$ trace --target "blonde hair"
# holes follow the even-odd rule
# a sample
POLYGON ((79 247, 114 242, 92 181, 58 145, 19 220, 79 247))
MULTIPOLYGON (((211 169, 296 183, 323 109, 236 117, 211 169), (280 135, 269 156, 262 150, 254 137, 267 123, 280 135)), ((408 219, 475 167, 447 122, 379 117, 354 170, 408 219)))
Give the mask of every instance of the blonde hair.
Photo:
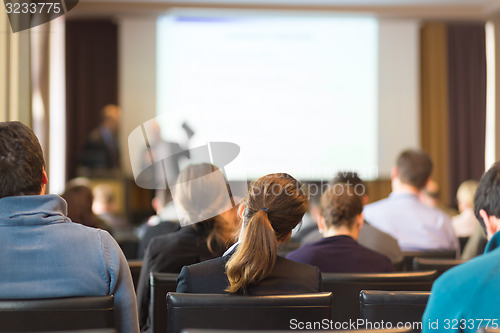
POLYGON ((291 231, 301 220, 308 208, 309 202, 307 196, 301 188, 300 183, 288 174, 281 173, 267 175, 254 182, 251 187, 244 202, 243 223, 239 246, 226 264, 226 272, 230 284, 226 290, 232 294, 241 291, 246 292, 247 287, 260 281, 270 274, 276 262, 279 242, 287 237, 291 231))
POLYGON ((479 182, 478 182, 474 180, 467 180, 462 183, 459 187, 457 191, 457 201, 462 203, 472 208, 474 207, 474 196, 476 192, 479 182))
POLYGON ((208 233, 206 240, 207 247, 212 254, 217 254, 213 246, 214 244, 219 248, 226 248, 234 241, 235 233, 235 223, 224 218, 220 214, 232 209, 230 194, 225 178, 221 171, 216 166, 206 163, 202 163, 188 166, 180 173, 172 190, 173 199, 177 209, 181 216, 179 216, 181 225, 185 226, 193 224, 195 228, 204 227, 208 233))

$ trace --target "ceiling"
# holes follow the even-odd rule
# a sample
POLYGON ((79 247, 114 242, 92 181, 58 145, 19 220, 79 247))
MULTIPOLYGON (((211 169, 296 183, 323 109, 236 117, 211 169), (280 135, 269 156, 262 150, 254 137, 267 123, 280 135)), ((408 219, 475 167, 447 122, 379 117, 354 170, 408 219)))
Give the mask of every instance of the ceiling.
POLYGON ((157 15, 173 8, 225 8, 244 9, 291 10, 333 12, 366 13, 379 16, 398 17, 409 17, 421 19, 453 19, 482 20, 500 14, 500 0, 237 0, 115 0, 80 0, 78 6, 70 13, 69 18, 83 16, 144 15, 157 15))

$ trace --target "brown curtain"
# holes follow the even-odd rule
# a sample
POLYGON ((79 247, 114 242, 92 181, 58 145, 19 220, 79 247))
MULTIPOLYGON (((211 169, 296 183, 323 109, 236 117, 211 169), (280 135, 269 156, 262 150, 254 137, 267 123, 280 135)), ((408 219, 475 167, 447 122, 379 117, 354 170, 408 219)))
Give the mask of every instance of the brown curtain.
POLYGON ((107 104, 117 104, 118 73, 117 60, 118 55, 117 44, 117 25, 110 20, 76 20, 66 22, 66 83, 67 89, 66 93, 67 159, 66 163, 68 179, 73 178, 76 174, 79 155, 89 132, 100 124, 100 110, 107 104))
POLYGON ((461 182, 470 179, 479 179, 485 170, 485 135, 486 113, 486 61, 485 30, 484 23, 464 23, 462 24, 449 24, 448 29, 448 64, 449 142, 449 158, 450 162, 449 177, 450 182, 449 187, 449 192, 455 194, 461 182))
POLYGON ((450 199, 448 173, 449 168, 448 153, 448 79, 447 62, 448 64, 447 35, 447 29, 445 23, 425 23, 421 30, 421 143, 422 149, 429 153, 434 163, 434 168, 432 177, 439 185, 441 194, 440 199, 445 204, 450 204, 450 199))

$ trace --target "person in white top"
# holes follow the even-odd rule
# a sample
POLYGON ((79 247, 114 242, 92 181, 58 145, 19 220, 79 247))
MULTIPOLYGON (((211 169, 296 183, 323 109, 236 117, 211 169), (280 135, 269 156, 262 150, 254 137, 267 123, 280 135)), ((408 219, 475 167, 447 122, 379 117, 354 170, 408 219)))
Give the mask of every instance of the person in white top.
POLYGON ((454 229, 456 236, 463 238, 471 236, 475 228, 478 224, 478 221, 474 213, 474 206, 473 201, 476 190, 478 186, 478 182, 474 180, 469 180, 462 183, 458 188, 457 195, 458 207, 460 214, 452 218, 452 225, 454 229))
POLYGON ((459 243, 452 228, 450 216, 436 208, 427 206, 418 199, 418 195, 428 182, 432 171, 432 162, 428 154, 419 150, 406 150, 400 154, 392 171, 392 192, 389 197, 365 206, 363 213, 366 221, 397 239, 400 247, 404 251, 424 251, 455 250, 458 254, 460 250, 459 243))

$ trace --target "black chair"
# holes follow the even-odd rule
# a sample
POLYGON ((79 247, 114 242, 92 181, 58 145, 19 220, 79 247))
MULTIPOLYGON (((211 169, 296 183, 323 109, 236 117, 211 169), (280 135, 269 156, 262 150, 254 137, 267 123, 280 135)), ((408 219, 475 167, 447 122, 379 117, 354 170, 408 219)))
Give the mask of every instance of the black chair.
MULTIPOLYGON (((402 329, 380 329, 366 330, 362 329, 346 330, 329 330, 307 330, 308 333, 410 333, 412 330, 402 329)), ((257 330, 225 330, 203 329, 186 329, 181 332, 184 333, 290 333, 290 330, 257 330)))
POLYGON ((429 271, 425 272, 407 272, 385 273, 322 273, 323 283, 323 290, 333 292, 333 299, 332 316, 334 321, 345 322, 351 320, 357 320, 360 316, 359 295, 362 290, 378 290, 401 291, 407 290, 422 291, 430 291, 433 283, 436 277, 437 271, 429 271))
POLYGON ((398 324, 408 325, 403 327, 408 328, 412 328, 414 333, 422 332, 422 324, 421 320, 431 292, 419 291, 383 291, 363 290, 360 294, 361 319, 369 323, 379 323, 383 321, 386 323, 391 323, 392 327, 397 327, 398 324))
POLYGON ((193 294, 169 293, 167 297, 168 317, 168 333, 180 333, 183 329, 192 328, 205 328, 214 329, 218 331, 223 329, 268 330, 289 330, 293 319, 302 322, 309 322, 327 320, 331 320, 332 293, 323 293, 292 295, 268 296, 250 296, 219 294, 193 294))
POLYGON ((167 332, 167 309, 166 296, 168 292, 175 292, 177 287, 177 281, 178 273, 156 273, 152 272, 150 275, 150 286, 151 294, 149 312, 151 323, 151 328, 153 333, 163 333, 167 332))
POLYGON ((137 286, 143 262, 141 261, 143 260, 129 260, 128 263, 131 273, 135 290, 137 291, 137 286))
MULTIPOLYGON (((101 328, 103 329, 98 329, 72 330, 70 331, 64 330, 64 333, 119 333, 116 329, 110 328, 101 328)), ((43 331, 43 333, 53 333, 57 332, 60 333, 63 331, 43 331)), ((38 332, 29 332, 32 333, 40 333, 38 332)))
POLYGON ((440 250, 436 251, 403 251, 403 266, 402 271, 413 271, 413 261, 415 257, 426 258, 431 258, 452 259, 456 259, 456 250, 440 250))
POLYGON ((139 246, 139 239, 135 237, 125 237, 123 238, 117 239, 117 242, 125 256, 127 260, 133 260, 137 259, 138 250, 139 246))
POLYGON ((392 260, 392 263, 395 271, 397 272, 401 272, 403 271, 404 257, 401 257, 401 258, 394 260, 392 260))
POLYGON ((42 299, 30 299, 0 300, 0 332, 29 332, 62 331, 92 329, 113 328, 113 296, 93 296, 91 297, 77 297, 42 299))
POLYGON ((415 257, 413 263, 413 271, 417 271, 436 270, 438 275, 439 276, 449 269, 466 262, 466 260, 454 259, 427 258, 415 257))

